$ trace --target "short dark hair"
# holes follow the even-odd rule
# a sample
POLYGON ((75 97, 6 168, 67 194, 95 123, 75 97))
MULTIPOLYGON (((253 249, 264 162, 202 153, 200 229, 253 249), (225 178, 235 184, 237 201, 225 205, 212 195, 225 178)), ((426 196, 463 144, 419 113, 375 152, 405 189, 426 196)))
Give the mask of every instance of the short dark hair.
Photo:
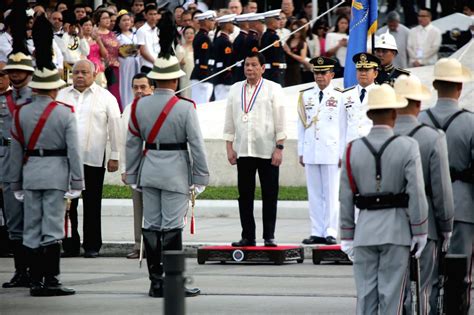
POLYGON ((158 10, 157 6, 151 3, 146 5, 144 11, 146 15, 149 11, 150 11, 154 10, 158 12, 158 10))
POLYGON ((264 55, 261 53, 256 51, 254 52, 250 52, 247 56, 246 58, 251 58, 256 57, 258 60, 260 65, 262 66, 264 65, 266 61, 264 55))
POLYGON ((74 10, 78 8, 84 8, 85 9, 87 5, 82 3, 81 3, 74 5, 74 10))
POLYGON ((137 79, 139 79, 146 78, 148 82, 148 83, 151 87, 155 85, 154 84, 153 82, 150 78, 149 79, 145 73, 140 72, 140 73, 135 74, 132 79, 132 88, 133 86, 133 81, 137 79))
POLYGON ((85 17, 80 20, 79 21, 80 26, 83 26, 85 23, 90 21, 93 25, 94 23, 90 17, 87 16, 85 17))
POLYGON ((192 18, 193 20, 196 14, 199 14, 204 13, 200 10, 198 9, 193 12, 192 13, 192 18))

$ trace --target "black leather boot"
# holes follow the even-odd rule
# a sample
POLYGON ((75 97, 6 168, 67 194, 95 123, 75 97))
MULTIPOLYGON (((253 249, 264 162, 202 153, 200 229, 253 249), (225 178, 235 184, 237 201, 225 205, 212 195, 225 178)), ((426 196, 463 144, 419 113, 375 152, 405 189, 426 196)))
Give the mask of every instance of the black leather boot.
MULTIPOLYGON (((164 232, 163 233, 163 251, 172 250, 182 250, 182 229, 175 229, 164 232)), ((199 295, 201 291, 199 288, 185 288, 185 296, 187 297, 191 297, 199 295)))
POLYGON ((142 230, 144 245, 146 253, 146 257, 149 274, 149 278, 151 282, 149 292, 149 296, 154 297, 163 297, 163 269, 161 261, 162 257, 161 249, 162 245, 161 236, 162 238, 162 233, 158 231, 149 230, 143 228, 142 230))
POLYGON ((44 247, 44 257, 43 261, 44 271, 44 282, 48 296, 62 296, 71 295, 75 294, 75 290, 63 286, 59 279, 60 271, 60 266, 61 248, 59 243, 54 244, 50 245, 44 247))
POLYGON ((49 296, 43 281, 43 258, 44 252, 43 254, 44 248, 42 247, 33 249, 29 249, 29 258, 31 262, 30 267, 31 282, 30 285, 30 296, 49 296))
POLYGON ((30 277, 28 271, 28 252, 26 248, 22 243, 22 240, 11 240, 13 255, 15 268, 15 272, 12 278, 9 282, 3 283, 2 288, 24 287, 30 287, 30 277))

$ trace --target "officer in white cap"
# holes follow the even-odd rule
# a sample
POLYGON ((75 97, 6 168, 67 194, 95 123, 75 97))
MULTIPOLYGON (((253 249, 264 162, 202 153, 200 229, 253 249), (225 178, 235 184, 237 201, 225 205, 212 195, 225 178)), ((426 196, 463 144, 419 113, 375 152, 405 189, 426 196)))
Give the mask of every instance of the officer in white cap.
POLYGON ((427 241, 428 225, 428 208, 418 143, 410 137, 394 135, 393 128, 397 114, 395 110, 407 106, 407 101, 396 94, 392 87, 386 84, 372 88, 368 94, 368 115, 374 125, 367 136, 350 142, 343 157, 340 190, 340 211, 341 249, 353 260, 354 275, 357 293, 357 305, 356 314, 384 314, 400 314, 403 307, 403 299, 410 253, 410 244, 412 249, 418 246, 414 257, 419 258, 427 241), (356 225, 354 205, 361 210, 356 225))
MULTIPOLYGON (((215 20, 218 25, 218 30, 220 29, 219 35, 215 39, 213 45, 213 54, 215 57, 215 72, 220 72, 233 64, 233 48, 230 36, 234 29, 234 21, 237 14, 230 14, 219 17, 215 20)), ((232 84, 232 75, 233 69, 229 68, 219 75, 214 78, 214 93, 216 101, 226 99, 230 88, 232 84)))
POLYGON ((281 8, 276 10, 272 10, 264 13, 263 14, 267 28, 261 39, 260 45, 262 49, 269 46, 269 48, 262 52, 266 60, 264 78, 268 79, 282 85, 283 83, 286 66, 285 55, 280 39, 276 31, 278 29, 280 21, 280 16, 281 8))
POLYGON ((241 30, 238 35, 235 39, 233 43, 233 47, 232 51, 233 57, 233 63, 237 62, 242 61, 233 68, 232 74, 232 83, 244 80, 245 78, 244 71, 243 62, 245 58, 248 54, 248 45, 249 29, 249 17, 256 13, 248 13, 235 16, 235 22, 241 30))
POLYGON ((199 22, 200 28, 193 41, 194 61, 195 63, 194 68, 191 74, 191 84, 196 84, 192 87, 191 98, 198 104, 209 102, 213 89, 213 84, 207 81, 197 84, 198 82, 208 77, 213 74, 215 63, 213 52, 213 45, 208 33, 214 29, 216 15, 215 11, 210 10, 195 16, 199 22))
POLYGON ((380 68, 377 76, 375 80, 376 84, 381 84, 386 83, 393 86, 393 84, 396 78, 403 74, 408 75, 411 73, 405 69, 398 68, 393 65, 393 62, 398 53, 398 50, 395 38, 388 31, 381 35, 376 37, 375 44, 375 54, 380 60, 380 68))

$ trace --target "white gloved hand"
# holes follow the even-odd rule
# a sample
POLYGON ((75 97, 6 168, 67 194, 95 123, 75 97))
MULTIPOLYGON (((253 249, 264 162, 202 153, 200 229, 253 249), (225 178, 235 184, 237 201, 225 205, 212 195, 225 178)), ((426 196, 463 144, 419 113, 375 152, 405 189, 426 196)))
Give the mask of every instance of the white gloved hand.
POLYGON ((69 199, 75 199, 80 197, 82 192, 82 190, 70 190, 65 193, 64 198, 69 199))
POLYGON ((346 253, 348 257, 352 262, 354 258, 353 244, 353 241, 351 240, 341 240, 341 250, 345 253, 346 253))
POLYGON ((415 247, 416 244, 417 246, 417 250, 415 254, 415 258, 420 258, 422 252, 427 243, 427 234, 423 234, 425 235, 420 235, 414 236, 412 237, 412 241, 410 251, 413 251, 415 247))
POLYGON ((447 252, 450 245, 450 241, 452 236, 452 232, 443 232, 443 237, 442 252, 447 252))
POLYGON ((21 202, 25 201, 24 200, 24 191, 22 190, 18 190, 20 191, 16 191, 12 192, 14 193, 15 200, 16 199, 21 202))
POLYGON ((196 197, 205 191, 206 187, 207 186, 201 185, 195 185, 195 191, 196 197))
POLYGON ((143 191, 139 188, 138 188, 137 184, 130 184, 130 186, 132 189, 137 191, 139 192, 143 191))

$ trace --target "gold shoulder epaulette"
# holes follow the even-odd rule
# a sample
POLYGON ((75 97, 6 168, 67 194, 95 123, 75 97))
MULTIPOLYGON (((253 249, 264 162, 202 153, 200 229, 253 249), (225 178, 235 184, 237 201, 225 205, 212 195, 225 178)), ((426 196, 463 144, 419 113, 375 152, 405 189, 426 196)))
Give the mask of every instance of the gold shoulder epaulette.
POLYGON ((343 92, 343 93, 353 89, 357 86, 355 85, 350 87, 349 87, 341 91, 343 92))
POLYGON ((312 89, 315 87, 311 87, 304 89, 298 92, 301 92, 299 93, 304 92, 312 89))
POLYGON ((408 70, 400 68, 397 68, 395 69, 403 73, 404 74, 410 75, 408 74, 412 73, 408 70))

